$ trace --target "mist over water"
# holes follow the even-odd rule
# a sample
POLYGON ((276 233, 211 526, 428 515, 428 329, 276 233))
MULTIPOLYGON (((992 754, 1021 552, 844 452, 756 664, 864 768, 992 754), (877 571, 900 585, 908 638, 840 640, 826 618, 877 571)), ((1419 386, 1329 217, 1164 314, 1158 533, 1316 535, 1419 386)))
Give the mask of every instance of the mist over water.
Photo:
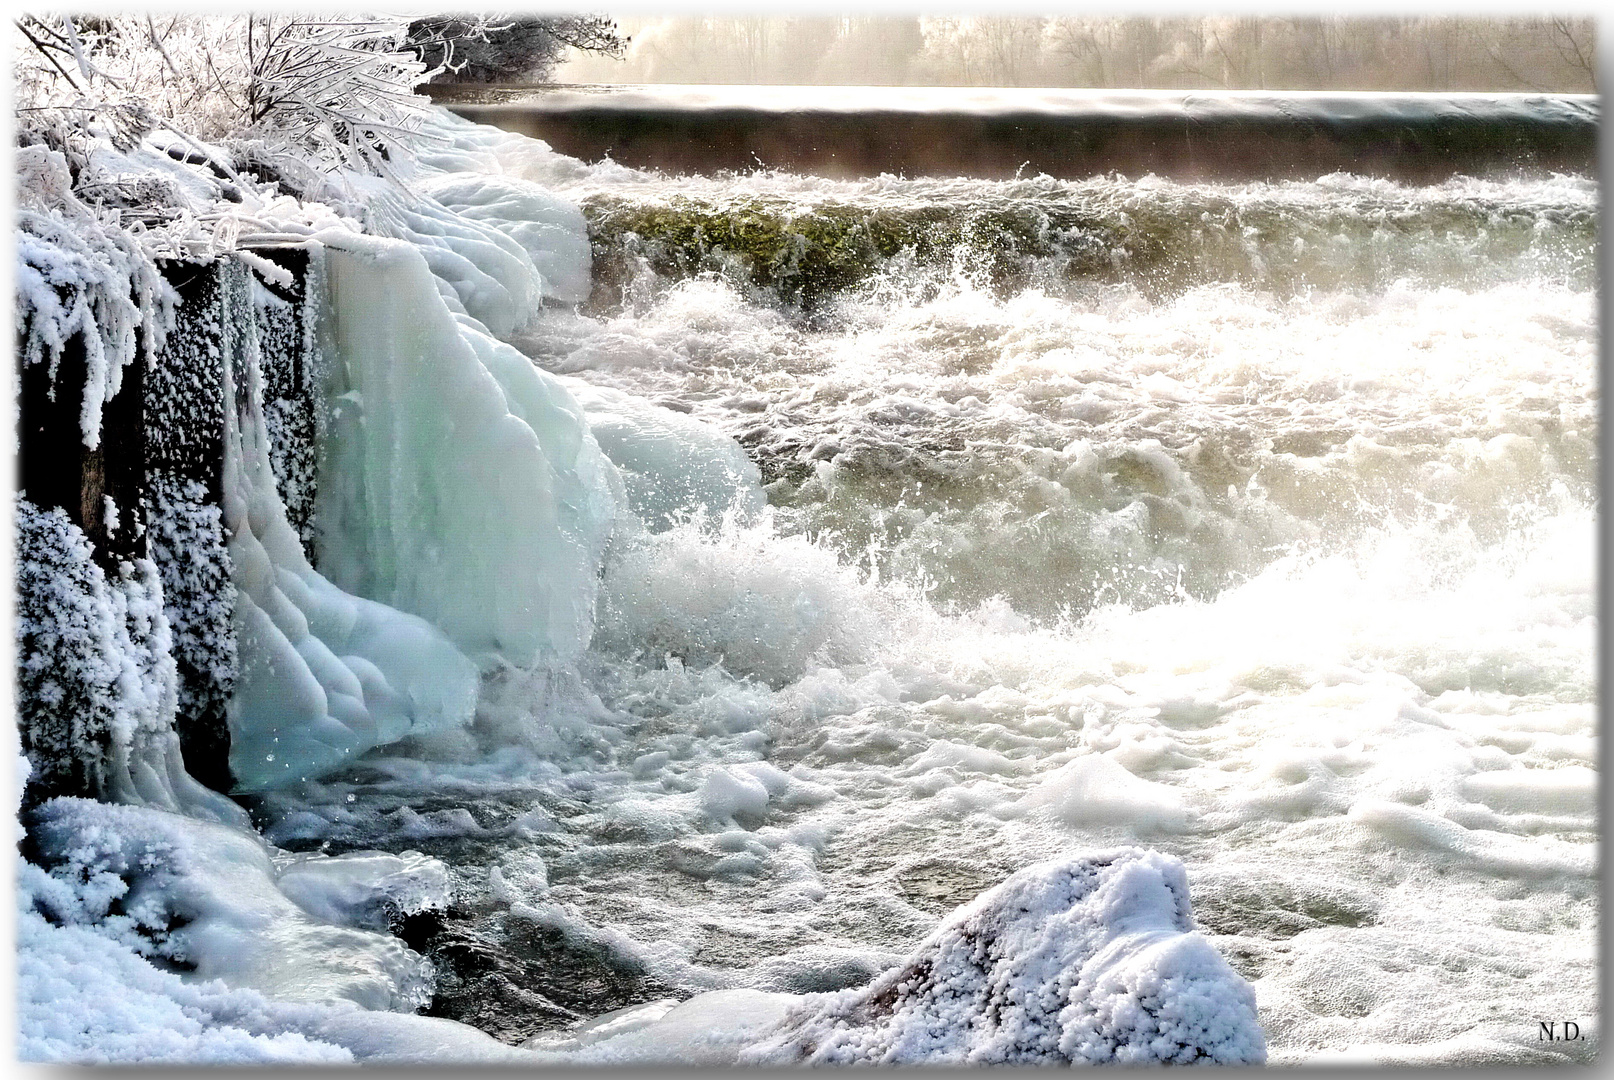
POLYGON ((786 173, 675 179, 603 165, 555 176, 558 192, 582 202, 595 244, 595 294, 579 311, 547 310, 517 343, 543 368, 656 405, 735 440, 755 467, 767 505, 734 469, 699 505, 667 506, 666 483, 628 489, 641 524, 623 524, 608 555, 593 643, 580 670, 488 675, 475 728, 372 757, 349 776, 265 796, 256 809, 274 844, 335 850, 414 847, 450 862, 463 900, 443 925, 415 929, 440 971, 434 1008, 517 1042, 617 1006, 730 985, 800 992, 861 985, 919 940, 942 916, 1023 865, 1071 850, 1140 841, 1186 861, 1199 925, 1256 990, 1274 1064, 1357 1048, 1382 1060, 1480 1064, 1596 1052, 1595 514, 1597 185, 1573 176, 1411 187, 1341 175, 1312 184, 1182 185, 1161 179, 825 181, 786 173), (1537 1017, 1575 1017, 1589 1041, 1538 1048, 1537 1017))

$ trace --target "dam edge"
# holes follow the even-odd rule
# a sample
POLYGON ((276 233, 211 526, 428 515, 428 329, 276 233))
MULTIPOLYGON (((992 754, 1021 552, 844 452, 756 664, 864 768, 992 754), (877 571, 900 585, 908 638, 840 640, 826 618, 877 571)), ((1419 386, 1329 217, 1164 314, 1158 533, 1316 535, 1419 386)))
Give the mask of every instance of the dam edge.
POLYGON ((465 118, 540 139, 569 156, 674 174, 783 170, 843 179, 884 175, 1002 179, 1043 174, 1063 180, 1116 173, 1133 178, 1151 174, 1183 181, 1308 180, 1338 172, 1431 184, 1459 175, 1490 176, 1597 172, 1599 107, 1593 95, 1259 91, 1217 92, 1031 90, 990 91, 948 87, 543 87, 427 86, 431 98, 465 118))

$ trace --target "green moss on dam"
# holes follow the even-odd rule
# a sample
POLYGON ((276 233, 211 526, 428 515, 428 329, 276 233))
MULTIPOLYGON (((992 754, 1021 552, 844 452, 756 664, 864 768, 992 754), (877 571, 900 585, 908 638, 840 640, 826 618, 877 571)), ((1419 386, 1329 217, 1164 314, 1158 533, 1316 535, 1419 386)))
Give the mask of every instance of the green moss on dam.
POLYGON ((860 285, 903 256, 922 268, 960 270, 976 281, 1002 288, 1023 287, 1049 259, 1059 259, 1069 276, 1109 275, 1117 262, 1140 257, 1151 262, 1164 259, 1166 249, 1112 214, 1075 211, 1019 200, 995 206, 861 206, 835 202, 809 206, 759 198, 717 203, 681 196, 656 204, 596 195, 583 203, 594 248, 597 302, 618 303, 638 267, 645 264, 659 276, 675 279, 715 272, 740 285, 770 291, 788 305, 810 310, 831 296, 860 285))
POLYGON ((1153 301, 1208 283, 1230 282, 1292 295, 1315 287, 1375 290, 1399 279, 1466 280, 1531 263, 1580 285, 1595 279, 1596 216, 1499 206, 1490 198, 1423 200, 1412 189, 1364 190, 1336 200, 1325 210, 1287 188, 1183 187, 1145 199, 1125 197, 1120 188, 1099 180, 1078 186, 1028 184, 1032 191, 968 200, 794 201, 773 195, 715 199, 682 194, 656 200, 594 194, 582 202, 592 241, 595 273, 594 308, 610 311, 629 301, 648 273, 665 283, 706 274, 720 277, 744 293, 764 293, 787 308, 810 315, 832 298, 887 273, 904 278, 903 288, 962 279, 1005 295, 1033 286, 1057 292, 1075 285, 1127 283, 1153 301))

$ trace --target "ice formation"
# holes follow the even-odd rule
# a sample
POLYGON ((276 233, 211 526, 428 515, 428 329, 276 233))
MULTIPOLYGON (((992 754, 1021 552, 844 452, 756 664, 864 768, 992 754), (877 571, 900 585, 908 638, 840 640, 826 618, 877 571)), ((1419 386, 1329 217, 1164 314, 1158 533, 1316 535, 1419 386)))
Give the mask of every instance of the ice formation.
POLYGON ((567 303, 578 303, 588 299, 592 282, 589 270, 591 255, 586 222, 576 206, 560 199, 517 175, 451 175, 419 181, 414 188, 460 218, 493 227, 499 235, 516 241, 528 256, 536 275, 537 295, 567 303))
POLYGON ((559 382, 473 322, 456 320, 440 297, 426 260, 412 244, 350 235, 328 237, 332 333, 331 407, 317 512, 321 525, 319 566, 337 587, 428 619, 468 655, 481 661, 529 665, 539 658, 575 658, 590 638, 598 566, 617 511, 609 462, 601 455, 579 408, 559 382))
POLYGON ((376 181, 367 222, 374 233, 408 241, 435 278, 434 286, 455 313, 468 315, 500 338, 525 325, 536 307, 540 292, 540 279, 528 253, 521 245, 490 224, 462 217, 430 198, 409 198, 376 181))
POLYGON ((66 158, 59 152, 38 145, 19 147, 15 155, 18 181, 16 288, 19 331, 26 329, 19 344, 20 364, 49 363, 53 379, 66 342, 78 336, 84 349, 87 374, 82 400, 81 429, 85 447, 99 445, 102 407, 122 387, 123 371, 142 344, 148 355, 160 346, 171 318, 174 296, 149 256, 114 222, 103 219, 72 194, 66 158))
POLYGON ((742 524, 754 520, 766 505, 758 470, 732 438, 699 419, 605 387, 570 379, 566 386, 582 408, 600 448, 622 474, 629 508, 650 530, 661 531, 671 526, 679 517, 702 511, 716 520, 731 512, 742 524))
POLYGON ((308 564, 298 536, 288 522, 271 467, 255 338, 249 337, 242 371, 225 364, 224 516, 236 595, 233 617, 241 665, 229 705, 231 768, 241 789, 253 790, 317 775, 374 746, 469 720, 476 696, 476 668, 435 628, 420 618, 340 590, 308 564))
POLYGON ((60 924, 95 926, 133 951, 186 967, 199 979, 216 979, 282 1000, 330 1003, 348 1001, 370 1009, 413 1011, 430 999, 431 966, 387 931, 384 913, 376 926, 378 906, 391 902, 400 915, 447 903, 442 871, 411 855, 298 861, 277 869, 265 842, 244 829, 194 820, 168 811, 63 798, 48 802, 34 812, 31 834, 52 877, 35 888, 38 900, 60 924), (283 892, 276 880, 285 875, 289 888, 283 892))
POLYGON ((743 1055, 750 1062, 832 1064, 1263 1064, 1267 1055, 1251 989, 1204 938, 1193 932, 1185 869, 1177 859, 1133 847, 1030 866, 956 912, 916 949, 911 959, 869 985, 797 1008, 783 1028, 743 1055))
POLYGON ((512 1049, 467 1026, 409 1014, 430 986, 430 966, 385 930, 388 918, 441 905, 447 900, 443 865, 419 855, 277 856, 248 830, 206 823, 160 810, 58 798, 39 808, 35 842, 45 866, 18 860, 17 926, 18 1054, 23 1061, 207 1065, 433 1061, 533 1062, 537 1055, 512 1049))

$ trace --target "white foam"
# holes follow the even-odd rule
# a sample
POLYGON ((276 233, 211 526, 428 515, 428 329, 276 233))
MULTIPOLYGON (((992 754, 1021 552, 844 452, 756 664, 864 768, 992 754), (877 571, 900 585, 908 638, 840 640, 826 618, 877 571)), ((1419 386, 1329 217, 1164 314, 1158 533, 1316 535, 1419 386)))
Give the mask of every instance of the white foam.
POLYGON ((1092 828, 1125 824, 1142 829, 1181 829, 1187 825, 1187 813, 1180 795, 1169 787, 1140 779, 1103 754, 1075 758, 1049 775, 1021 800, 1026 807, 1046 810, 1065 824, 1092 828))
POLYGON ((629 509, 649 528, 661 532, 682 517, 707 515, 717 520, 730 514, 743 524, 756 520, 766 504, 758 470, 732 438, 697 418, 654 405, 637 397, 570 379, 565 385, 582 408, 597 443, 623 476, 629 509))

